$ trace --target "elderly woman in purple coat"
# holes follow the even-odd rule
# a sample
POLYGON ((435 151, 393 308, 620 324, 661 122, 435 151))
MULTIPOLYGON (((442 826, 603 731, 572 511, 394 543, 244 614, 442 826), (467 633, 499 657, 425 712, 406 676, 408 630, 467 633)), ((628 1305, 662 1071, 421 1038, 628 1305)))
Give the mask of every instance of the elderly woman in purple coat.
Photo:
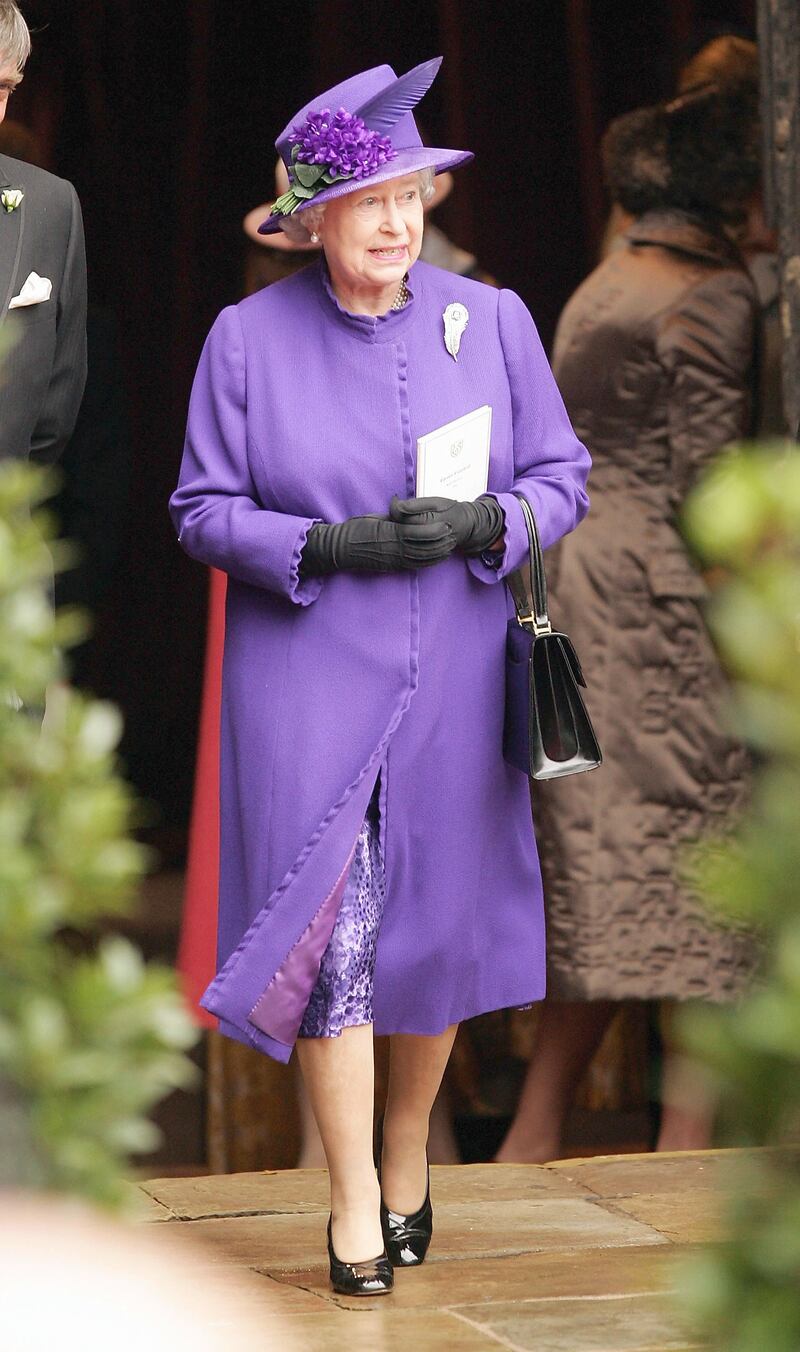
POLYGON ((431 60, 400 79, 385 65, 348 79, 299 111, 277 142, 292 184, 261 228, 321 241, 323 255, 305 270, 221 312, 207 340, 193 388, 183 462, 170 509, 184 550, 229 574, 222 714, 219 971, 202 1000, 227 1034, 285 1062, 295 1046, 327 1156, 331 1183, 330 1266, 335 1289, 357 1295, 391 1290, 393 1265, 421 1263, 433 1231, 426 1154, 428 1119, 460 1021, 493 1009, 530 1004, 544 995, 543 907, 526 778, 502 758, 505 633, 511 606, 502 581, 526 556, 526 529, 515 490, 524 492, 535 511, 545 547, 575 527, 585 513, 589 456, 573 433, 528 311, 518 297, 419 262, 424 202, 434 174, 468 161, 469 152, 423 147, 411 112, 441 64, 431 60), (487 492, 471 502, 416 497, 416 439, 487 405, 492 410, 487 492), (390 1036, 390 1075, 377 1175, 373 1163, 373 1033, 390 1036))

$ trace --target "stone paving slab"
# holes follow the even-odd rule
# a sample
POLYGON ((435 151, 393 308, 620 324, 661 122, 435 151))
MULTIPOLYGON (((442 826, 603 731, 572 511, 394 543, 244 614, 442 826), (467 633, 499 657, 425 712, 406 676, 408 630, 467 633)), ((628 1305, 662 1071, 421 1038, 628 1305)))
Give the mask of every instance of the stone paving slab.
MULTIPOLYGON (((428 1262, 435 1263, 543 1251, 592 1249, 622 1246, 658 1245, 668 1243, 661 1234, 634 1218, 612 1212, 587 1198, 546 1201, 507 1201, 472 1204, 462 1203, 440 1206, 436 1212, 436 1238, 428 1262)), ((327 1213, 296 1213, 230 1217, 190 1221, 192 1237, 206 1246, 210 1264, 244 1265, 268 1272, 302 1271, 319 1264, 324 1256, 327 1213)), ((168 1243, 172 1226, 159 1226, 158 1237, 168 1243)))
POLYGON ((495 1336, 517 1352, 685 1352, 691 1345, 685 1332, 676 1328, 676 1312, 668 1297, 653 1295, 631 1295, 600 1299, 570 1299, 467 1306, 453 1312, 468 1320, 471 1327, 495 1336))
MULTIPOLYGON (((319 1313, 330 1306, 320 1296, 301 1287, 281 1282, 255 1270, 250 1270, 243 1266, 234 1270, 229 1267, 206 1268, 202 1266, 202 1253, 196 1271, 202 1284, 203 1294, 213 1297, 218 1291, 221 1298, 234 1291, 251 1314, 265 1319, 319 1313)), ((244 1349, 232 1348, 230 1352, 244 1352, 244 1349)))
MULTIPOLYGON (((611 1248, 594 1251, 588 1256, 585 1250, 568 1250, 556 1253, 542 1252, 483 1259, 478 1269, 473 1262, 438 1263, 431 1260, 413 1271, 398 1271, 392 1303, 397 1310, 451 1308, 473 1303, 479 1298, 481 1303, 566 1297, 580 1298, 648 1294, 673 1289, 680 1261, 687 1262, 694 1248, 669 1245, 652 1245, 641 1248, 611 1248)), ((277 1281, 296 1286, 345 1308, 363 1309, 363 1302, 336 1294, 331 1290, 326 1269, 319 1264, 304 1271, 271 1273, 277 1281)))
POLYGON ((177 1219, 176 1215, 166 1206, 154 1198, 142 1187, 135 1185, 131 1188, 130 1207, 130 1215, 134 1221, 160 1222, 173 1220, 177 1219))
POLYGON ((439 1207, 436 1213, 436 1248, 431 1250, 431 1258, 446 1260, 460 1257, 493 1256, 523 1252, 554 1251, 561 1249, 590 1249, 620 1246, 636 1246, 664 1243, 662 1237, 645 1224, 610 1212, 589 1198, 547 1200, 470 1203, 458 1203, 439 1207))
POLYGON ((436 1166, 431 1167, 431 1184, 433 1200, 446 1203, 511 1200, 523 1199, 532 1200, 589 1196, 592 1190, 586 1185, 550 1170, 527 1165, 495 1164, 436 1166))
POLYGON ((628 1215, 651 1227, 671 1242, 698 1243, 718 1241, 723 1237, 722 1208, 722 1195, 708 1191, 702 1198, 702 1205, 698 1205, 698 1194, 693 1192, 677 1192, 670 1195, 662 1194, 651 1196, 617 1197, 613 1199, 604 1199, 598 1204, 618 1215, 628 1215))
POLYGON ((154 1179, 140 1185, 140 1216, 157 1222, 149 1230, 165 1253, 189 1236, 197 1244, 196 1271, 204 1285, 222 1284, 227 1276, 244 1278, 265 1328, 258 1351, 371 1352, 498 1352, 686 1352, 690 1345, 669 1300, 678 1279, 675 1263, 719 1231, 719 1188, 734 1152, 704 1152, 692 1155, 615 1157, 563 1161, 545 1166, 458 1166, 433 1170, 435 1233, 429 1260, 419 1269, 397 1272, 395 1294, 372 1301, 349 1301, 330 1291, 326 1262, 327 1178, 324 1171, 268 1172, 218 1178, 154 1179))
POLYGON ((263 1340, 253 1352, 392 1352, 473 1352, 507 1352, 513 1345, 489 1331, 483 1330, 448 1312, 406 1312, 398 1316, 391 1308, 392 1295, 362 1302, 362 1307, 358 1313, 343 1310, 327 1309, 316 1315, 292 1316, 282 1319, 280 1330, 273 1334, 266 1325, 263 1340))
MULTIPOLYGON (((290 1316, 307 1314, 312 1315, 319 1314, 325 1307, 321 1296, 300 1286, 285 1283, 253 1270, 249 1288, 250 1300, 257 1312, 269 1315, 290 1316)), ((228 1270, 216 1269, 227 1275, 228 1270)), ((239 1352, 238 1348, 231 1352, 239 1352)))
POLYGON ((175 1223, 156 1227, 156 1238, 166 1248, 181 1238, 175 1235, 176 1229, 190 1231, 192 1239, 200 1246, 209 1267, 243 1267, 267 1273, 296 1270, 324 1264, 326 1252, 325 1230, 328 1213, 298 1213, 234 1216, 175 1223))
MULTIPOLYGON (((216 1217, 285 1213, 327 1212, 329 1205, 328 1175, 325 1169, 264 1171, 214 1176, 180 1177, 149 1180, 141 1186, 156 1202, 169 1209, 179 1220, 195 1220, 216 1217)), ((563 1180, 563 1186, 580 1187, 569 1180, 563 1180)))
MULTIPOLYGON (((218 1176, 183 1177, 148 1180, 139 1187, 157 1204, 179 1219, 196 1220, 215 1217, 327 1211, 329 1206, 327 1170, 264 1171, 218 1176)), ((468 1165, 464 1166, 434 1166, 431 1170, 431 1185, 434 1204, 462 1201, 505 1200, 591 1196, 591 1188, 556 1171, 513 1165, 468 1165)))
POLYGON ((601 1197, 631 1196, 637 1194, 653 1195, 677 1191, 708 1192, 724 1186, 736 1161, 741 1159, 742 1152, 734 1150, 710 1150, 690 1153, 683 1152, 599 1157, 586 1159, 557 1161, 544 1166, 547 1171, 587 1189, 601 1197))

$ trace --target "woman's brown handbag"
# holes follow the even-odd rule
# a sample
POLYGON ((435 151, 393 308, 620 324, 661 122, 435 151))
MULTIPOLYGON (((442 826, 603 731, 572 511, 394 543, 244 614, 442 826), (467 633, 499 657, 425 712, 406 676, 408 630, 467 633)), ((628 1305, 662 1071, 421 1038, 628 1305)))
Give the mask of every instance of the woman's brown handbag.
POLYGON ((601 751, 579 688, 586 685, 573 644, 565 634, 553 631, 548 615, 546 580, 541 547, 534 514, 525 496, 517 493, 526 523, 529 540, 529 567, 518 570, 507 579, 518 617, 509 621, 507 635, 505 716, 503 754, 508 763, 534 779, 544 780, 588 771, 602 764, 601 751))

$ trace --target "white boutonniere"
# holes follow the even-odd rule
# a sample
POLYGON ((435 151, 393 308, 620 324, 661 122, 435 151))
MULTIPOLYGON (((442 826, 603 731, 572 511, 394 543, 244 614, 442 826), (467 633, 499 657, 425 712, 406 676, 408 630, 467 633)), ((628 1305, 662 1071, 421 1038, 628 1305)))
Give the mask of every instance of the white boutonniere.
POLYGON ((23 190, 10 188, 4 190, 0 196, 0 204, 5 212, 9 213, 17 209, 20 205, 24 197, 23 190))

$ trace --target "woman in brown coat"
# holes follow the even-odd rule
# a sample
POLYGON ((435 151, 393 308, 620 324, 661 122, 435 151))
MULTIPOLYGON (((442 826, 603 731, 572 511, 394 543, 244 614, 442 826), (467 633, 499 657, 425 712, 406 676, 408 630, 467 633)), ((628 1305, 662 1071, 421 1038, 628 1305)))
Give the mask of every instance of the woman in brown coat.
MULTIPOLYGON (((742 804, 747 784, 747 754, 724 726, 725 681, 702 617, 706 583, 689 558, 676 518, 697 476, 726 444, 748 433, 756 305, 754 288, 732 238, 758 183, 758 127, 753 87, 725 91, 708 84, 668 105, 629 114, 611 126, 603 149, 610 193, 637 219, 627 235, 570 299, 558 327, 553 368, 577 433, 593 453, 592 511, 583 528, 549 555, 553 616, 575 641, 589 679, 589 703, 606 760, 600 772, 541 785, 534 802, 548 910, 548 996, 516 1118, 497 1158, 505 1162, 557 1157, 564 1114, 620 1000, 733 1000, 751 972, 752 952, 746 936, 714 927, 675 872, 682 848, 708 830, 724 828, 742 804)), ((667 1104, 662 1115, 658 1149, 699 1148, 709 1142, 710 1114, 667 1104)), ((664 1098, 676 1071, 666 1055, 664 1098)))

